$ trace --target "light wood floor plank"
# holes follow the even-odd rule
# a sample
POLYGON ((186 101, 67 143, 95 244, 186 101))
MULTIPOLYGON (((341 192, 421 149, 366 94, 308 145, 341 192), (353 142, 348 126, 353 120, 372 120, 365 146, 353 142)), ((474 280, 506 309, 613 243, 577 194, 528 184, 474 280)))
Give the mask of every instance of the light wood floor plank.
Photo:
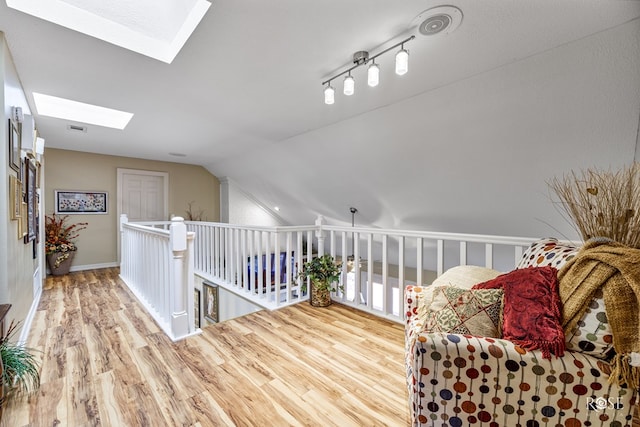
POLYGON ((192 426, 197 427, 230 426, 408 426, 407 396, 404 380, 402 326, 366 314, 338 304, 325 308, 315 308, 306 303, 271 312, 263 311, 203 328, 203 334, 175 343, 169 340, 119 279, 117 269, 103 269, 47 278, 40 305, 33 322, 28 345, 42 351, 42 387, 26 400, 10 402, 0 424, 7 427, 68 426, 192 426))

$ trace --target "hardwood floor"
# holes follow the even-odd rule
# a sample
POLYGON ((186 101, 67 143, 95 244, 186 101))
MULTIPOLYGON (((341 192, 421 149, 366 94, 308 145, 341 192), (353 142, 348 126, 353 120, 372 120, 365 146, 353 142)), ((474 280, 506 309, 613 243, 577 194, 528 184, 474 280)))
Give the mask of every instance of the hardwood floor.
POLYGON ((117 269, 103 269, 48 278, 32 328, 28 345, 41 351, 41 389, 31 397, 8 405, 1 426, 341 426, 405 426, 409 424, 403 362, 403 331, 401 326, 337 304, 325 309, 314 308, 305 303, 272 312, 264 311, 203 328, 203 334, 175 343, 168 340, 119 279, 117 269))

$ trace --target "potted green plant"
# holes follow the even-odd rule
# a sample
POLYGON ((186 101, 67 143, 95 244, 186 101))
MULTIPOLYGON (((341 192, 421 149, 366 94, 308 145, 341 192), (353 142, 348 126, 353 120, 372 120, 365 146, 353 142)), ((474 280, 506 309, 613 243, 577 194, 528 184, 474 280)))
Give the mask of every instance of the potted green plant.
POLYGON ((343 290, 342 286, 338 284, 337 288, 332 285, 340 280, 341 263, 337 263, 331 255, 326 254, 319 257, 312 258, 311 260, 304 263, 301 271, 298 276, 303 282, 301 286, 302 290, 306 291, 307 278, 310 283, 310 302, 312 306, 325 307, 331 304, 330 292, 334 292, 338 289, 343 290))
POLYGON ((52 275, 63 275, 68 273, 77 248, 73 240, 79 236, 79 232, 86 228, 87 223, 83 223, 67 224, 68 215, 60 216, 53 214, 45 216, 45 251, 48 265, 52 275))
POLYGON ((12 321, 5 335, 0 338, 0 359, 2 363, 1 369, 2 375, 2 397, 0 400, 0 408, 4 407, 4 403, 9 399, 22 393, 29 394, 39 389, 40 383, 39 366, 36 358, 32 352, 33 350, 21 345, 15 344, 10 341, 15 333, 18 325, 16 322, 12 321))

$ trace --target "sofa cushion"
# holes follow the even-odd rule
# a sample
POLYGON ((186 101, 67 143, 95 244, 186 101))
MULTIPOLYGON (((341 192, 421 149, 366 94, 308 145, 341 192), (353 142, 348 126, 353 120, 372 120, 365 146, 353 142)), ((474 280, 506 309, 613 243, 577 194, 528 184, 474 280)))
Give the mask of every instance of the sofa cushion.
POLYGON ((489 337, 499 337, 500 310, 503 291, 499 289, 475 290, 466 289, 453 286, 436 286, 433 291, 433 297, 430 305, 427 309, 424 324, 424 332, 434 332, 453 333, 489 337))
POLYGON ((566 332, 566 348, 573 351, 578 351, 602 359, 608 359, 615 354, 613 347, 613 337, 606 313, 602 291, 598 291, 591 302, 587 311, 583 317, 572 331, 566 332))
MULTIPOLYGON (((566 331, 566 348, 572 351, 578 351, 602 359, 607 359, 613 355, 612 333, 608 323, 603 298, 600 291, 594 298, 584 316, 572 331, 566 331)), ((535 266, 552 266, 558 269, 562 268, 566 263, 578 253, 579 247, 566 243, 561 243, 552 237, 535 241, 524 253, 517 267, 524 268, 535 266)))
POLYGON ((534 242, 523 254, 516 268, 521 269, 521 268, 550 266, 559 270, 571 259, 577 254, 580 247, 566 243, 562 243, 554 238, 546 238, 534 242))
POLYGON ((557 271, 554 267, 532 267, 524 269, 517 269, 509 273, 504 274, 492 280, 474 286, 474 289, 504 289, 502 333, 502 337, 518 344, 527 349, 541 349, 544 358, 549 358, 552 351, 558 358, 564 354, 565 340, 561 319, 560 303, 558 290, 557 271))

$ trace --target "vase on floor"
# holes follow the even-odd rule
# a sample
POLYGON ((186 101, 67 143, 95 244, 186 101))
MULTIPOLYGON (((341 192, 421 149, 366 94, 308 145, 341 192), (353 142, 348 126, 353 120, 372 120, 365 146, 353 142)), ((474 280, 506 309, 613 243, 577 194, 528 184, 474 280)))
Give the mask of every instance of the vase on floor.
POLYGON ((327 286, 323 286, 315 281, 312 280, 310 288, 310 305, 317 307, 328 307, 331 303, 330 290, 327 286))
POLYGON ((46 256, 47 261, 51 274, 56 276, 60 275, 64 275, 69 273, 70 267, 76 251, 68 251, 66 252, 55 252, 51 253, 46 256))

